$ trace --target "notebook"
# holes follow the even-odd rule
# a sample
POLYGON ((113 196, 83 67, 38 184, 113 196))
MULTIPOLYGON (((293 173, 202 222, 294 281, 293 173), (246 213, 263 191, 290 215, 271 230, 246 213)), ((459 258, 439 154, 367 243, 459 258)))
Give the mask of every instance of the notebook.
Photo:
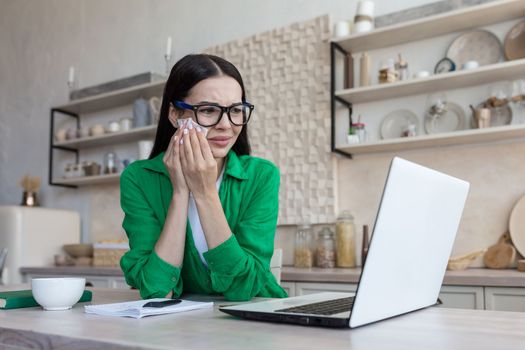
POLYGON ((184 312, 193 310, 209 308, 213 308, 213 302, 200 302, 184 300, 177 304, 158 308, 152 307, 144 307, 144 305, 150 302, 157 302, 171 300, 164 298, 156 298, 150 299, 117 303, 94 305, 85 305, 85 313, 105 316, 126 317, 130 317, 138 319, 147 316, 184 312))
POLYGON ((469 183, 429 168, 395 157, 391 163, 368 251, 356 293, 325 292, 289 298, 221 307, 220 311, 243 318, 263 321, 291 323, 312 326, 344 327, 353 328, 419 310, 436 304, 453 244, 469 189, 469 183))
MULTIPOLYGON (((0 292, 0 309, 10 309, 30 307, 40 306, 33 297, 31 290, 18 290, 16 291, 10 291, 0 292)), ((86 289, 78 302, 87 302, 92 300, 92 292, 86 289)))

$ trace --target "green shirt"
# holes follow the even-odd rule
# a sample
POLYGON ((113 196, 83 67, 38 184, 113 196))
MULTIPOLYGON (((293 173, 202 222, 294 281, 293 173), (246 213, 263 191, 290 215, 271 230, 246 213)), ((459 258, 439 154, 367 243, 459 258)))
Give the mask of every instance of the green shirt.
POLYGON ((274 237, 278 214, 278 196, 280 177, 277 167, 267 160, 249 156, 238 156, 231 150, 227 156, 223 178, 219 191, 220 200, 232 234, 230 238, 218 246, 204 253, 208 268, 203 264, 194 243, 190 225, 187 222, 185 251, 182 266, 173 266, 159 257, 154 249, 163 227, 171 200, 173 189, 167 170, 163 162, 163 153, 152 159, 133 162, 123 173, 120 180, 121 196, 121 206, 125 214, 122 225, 129 239, 130 249, 122 258, 120 264, 128 284, 139 289, 143 298, 165 297, 171 290, 177 297, 184 293, 213 294, 222 294, 229 300, 248 300, 255 296, 266 297, 287 297, 286 293, 279 285, 270 271, 269 267, 274 248, 274 237))

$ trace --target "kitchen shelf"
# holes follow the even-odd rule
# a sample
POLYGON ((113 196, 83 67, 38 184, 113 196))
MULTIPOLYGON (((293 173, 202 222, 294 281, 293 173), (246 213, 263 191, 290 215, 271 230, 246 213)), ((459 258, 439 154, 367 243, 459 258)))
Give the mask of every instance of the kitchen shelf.
POLYGON ((129 131, 105 134, 100 136, 82 138, 58 142, 54 142, 55 120, 58 114, 75 119, 77 129, 81 126, 80 120, 84 117, 83 114, 92 113, 122 106, 131 105, 137 99, 142 98, 146 99, 162 96, 166 80, 161 80, 142 84, 105 93, 72 101, 66 104, 52 107, 50 114, 50 139, 48 176, 50 185, 68 187, 91 185, 114 182, 118 182, 119 175, 110 175, 73 178, 54 178, 54 151, 68 152, 74 155, 76 164, 80 159, 79 151, 83 149, 114 144, 127 143, 144 139, 152 139, 155 135, 156 126, 150 126, 133 129, 129 131))
POLYGON ((521 138, 525 137, 525 125, 514 125, 493 127, 482 129, 475 129, 445 133, 419 136, 407 138, 400 138, 383 140, 351 145, 346 144, 337 146, 338 150, 347 154, 365 154, 427 148, 441 146, 447 146, 469 144, 498 141, 509 141, 513 139, 521 138))
POLYGON ((54 146, 74 148, 80 147, 84 148, 95 147, 119 143, 123 143, 136 141, 143 137, 153 137, 157 128, 156 124, 151 126, 149 126, 131 129, 130 131, 111 133, 107 133, 103 135, 99 136, 81 138, 60 142, 55 142, 54 146))
POLYGON ((342 47, 345 51, 353 53, 363 51, 376 49, 406 43, 459 31, 471 28, 479 27, 495 23, 518 18, 525 16, 525 0, 501 0, 452 11, 419 19, 409 21, 376 29, 370 32, 340 38, 332 41, 342 47))
POLYGON ((90 113, 102 110, 130 104, 132 104, 134 100, 141 98, 148 99, 155 96, 159 97, 162 96, 165 83, 165 80, 143 84, 98 95, 76 100, 67 104, 54 107, 57 110, 64 111, 77 114, 82 113, 90 113))
MULTIPOLYGON (((447 90, 479 85, 501 80, 510 80, 525 77, 525 59, 499 63, 483 66, 476 69, 450 72, 431 76, 427 78, 414 79, 392 83, 388 83, 365 87, 341 90, 335 92, 336 96, 345 100, 350 103, 362 103, 382 100, 411 95, 420 94, 441 90, 447 90)), ((525 0, 523 4, 525 7, 525 0)))
MULTIPOLYGON (((430 135, 423 135, 411 138, 403 138, 375 141, 362 144, 336 144, 336 111, 338 102, 346 108, 352 122, 353 104, 378 101, 409 96, 481 85, 497 81, 525 78, 525 59, 503 62, 484 66, 471 70, 456 71, 423 78, 371 86, 340 90, 335 90, 336 72, 336 54, 345 56, 345 65, 349 64, 348 57, 357 52, 378 49, 416 41, 514 19, 525 17, 525 0, 500 0, 439 14, 384 27, 365 33, 345 37, 332 40, 330 45, 331 75, 331 150, 336 153, 350 157, 354 154, 362 154, 467 144, 503 141, 525 137, 525 125, 514 125, 430 135)), ((353 69, 347 65, 344 70, 353 69)))
POLYGON ((118 182, 120 178, 120 174, 112 174, 108 175, 86 176, 81 177, 71 178, 66 179, 62 178, 54 181, 54 183, 59 185, 74 186, 83 186, 118 182))

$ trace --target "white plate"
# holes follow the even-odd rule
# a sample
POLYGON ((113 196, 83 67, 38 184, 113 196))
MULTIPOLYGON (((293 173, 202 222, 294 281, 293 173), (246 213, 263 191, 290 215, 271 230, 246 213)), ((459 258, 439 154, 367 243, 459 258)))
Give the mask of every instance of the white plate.
POLYGON ((446 105, 447 111, 445 114, 438 116, 432 117, 427 113, 424 124, 425 130, 427 134, 432 134, 463 130, 465 126, 465 113, 462 107, 455 103, 449 101, 446 105))
POLYGON ((497 36, 490 32, 485 30, 475 30, 461 35, 454 40, 448 48, 446 57, 450 58, 456 65, 456 69, 458 70, 462 69, 464 63, 468 61, 477 61, 480 66, 496 63, 500 61, 502 54, 502 46, 497 36))
POLYGON ((525 58, 525 20, 515 25, 507 34, 505 38, 504 45, 504 49, 505 55, 507 60, 514 60, 518 59, 525 58))
POLYGON ((403 133, 408 129, 408 125, 412 124, 416 125, 416 131, 419 135, 420 131, 420 123, 418 118, 416 114, 409 110, 402 109, 400 110, 396 110, 386 115, 381 124, 380 130, 381 136, 384 139, 398 138, 403 137, 403 133))
POLYGON ((515 247, 521 255, 525 257, 525 195, 519 199, 513 208, 510 217, 509 224, 509 228, 511 239, 515 247))

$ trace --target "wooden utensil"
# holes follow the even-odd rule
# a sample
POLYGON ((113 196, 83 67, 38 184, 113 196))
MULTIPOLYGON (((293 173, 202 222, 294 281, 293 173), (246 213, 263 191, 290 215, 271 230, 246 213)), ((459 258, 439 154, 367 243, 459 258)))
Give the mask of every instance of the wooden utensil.
POLYGON ((520 259, 522 260, 518 260, 517 266, 517 270, 521 272, 525 272, 525 259, 520 259))
POLYGON ((487 249, 483 249, 485 250, 481 250, 455 257, 449 259, 447 266, 447 270, 463 270, 469 267, 469 266, 475 259, 479 257, 487 251, 487 249))
POLYGON ((498 243, 488 248, 485 254, 483 259, 485 264, 487 268, 499 269, 503 269, 509 267, 515 259, 516 255, 516 251, 514 247, 510 243, 510 235, 507 231, 499 238, 498 243))

